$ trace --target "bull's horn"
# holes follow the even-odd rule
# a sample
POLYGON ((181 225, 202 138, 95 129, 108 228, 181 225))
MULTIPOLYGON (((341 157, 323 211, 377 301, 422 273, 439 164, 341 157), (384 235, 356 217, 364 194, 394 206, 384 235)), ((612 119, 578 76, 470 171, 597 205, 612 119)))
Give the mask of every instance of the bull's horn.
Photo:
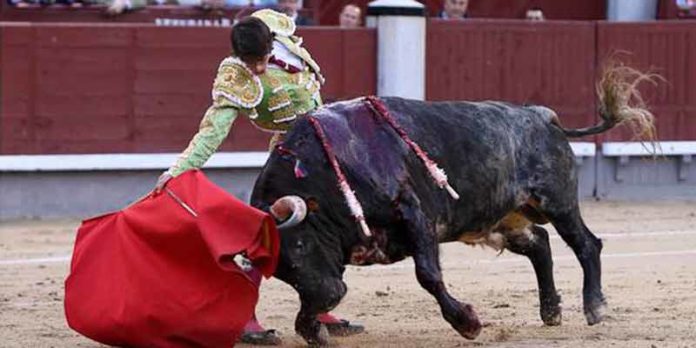
POLYGON ((307 211, 307 207, 305 202, 301 197, 293 195, 289 195, 280 198, 274 202, 270 209, 271 214, 279 221, 283 220, 292 212, 292 216, 276 227, 280 229, 289 228, 297 225, 305 219, 307 211))

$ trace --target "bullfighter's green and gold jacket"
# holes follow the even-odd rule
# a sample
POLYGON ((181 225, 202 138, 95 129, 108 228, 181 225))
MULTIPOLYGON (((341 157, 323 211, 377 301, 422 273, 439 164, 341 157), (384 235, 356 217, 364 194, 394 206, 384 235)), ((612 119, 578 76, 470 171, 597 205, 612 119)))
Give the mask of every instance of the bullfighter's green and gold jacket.
POLYGON ((281 68, 269 66, 265 73, 258 75, 253 74, 242 61, 235 57, 227 57, 220 63, 212 90, 212 104, 207 110, 199 126, 199 130, 187 147, 168 171, 173 176, 177 176, 187 170, 201 167, 218 148, 227 136, 234 121, 239 114, 247 115, 254 125, 262 130, 277 133, 283 133, 288 130, 297 117, 311 111, 321 105, 320 88, 324 80, 316 63, 305 49, 301 45, 301 38, 291 35, 294 31, 294 23, 288 17, 269 10, 260 10, 251 15, 262 19, 275 34, 275 40, 280 42, 291 52, 299 57, 306 64, 301 72, 291 73, 281 68))

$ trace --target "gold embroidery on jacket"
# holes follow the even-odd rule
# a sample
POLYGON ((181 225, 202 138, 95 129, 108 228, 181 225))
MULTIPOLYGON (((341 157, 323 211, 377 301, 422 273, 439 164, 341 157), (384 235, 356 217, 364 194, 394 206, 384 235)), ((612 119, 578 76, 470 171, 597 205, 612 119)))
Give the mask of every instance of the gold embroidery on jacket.
POLYGON ((259 78, 255 75, 236 58, 228 57, 221 64, 214 82, 213 91, 213 100, 221 96, 245 108, 252 108, 259 104, 263 96, 263 87, 259 78))

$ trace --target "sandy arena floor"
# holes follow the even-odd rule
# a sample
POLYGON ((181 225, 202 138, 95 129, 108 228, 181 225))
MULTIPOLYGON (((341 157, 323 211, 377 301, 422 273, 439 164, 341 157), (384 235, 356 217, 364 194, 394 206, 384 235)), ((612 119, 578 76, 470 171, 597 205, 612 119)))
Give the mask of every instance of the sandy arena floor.
MULTIPOLYGON (((349 267, 344 277, 350 291, 335 312, 345 317, 366 324, 367 333, 349 338, 333 338, 332 345, 344 347, 620 347, 634 348, 671 347, 696 348, 696 203, 673 202, 641 203, 583 202, 582 207, 587 226, 604 239, 603 264, 603 286, 610 306, 606 321, 594 327, 586 327, 581 304, 581 268, 569 248, 552 232, 556 282, 563 298, 563 325, 559 327, 543 327, 539 318, 536 281, 530 264, 525 258, 506 252, 499 256, 490 249, 473 248, 457 243, 442 246, 442 260, 446 282, 453 296, 474 305, 485 324, 482 334, 473 342, 459 337, 442 318, 436 301, 416 283, 412 262, 408 260, 391 266, 349 267)), ((101 346, 71 331, 66 325, 62 311, 63 282, 78 221, 16 221, 0 223, 0 347, 98 347, 101 346)), ((301 347, 304 342, 291 330, 299 301, 290 287, 276 280, 264 282, 258 314, 266 326, 281 330, 286 347, 301 347)))

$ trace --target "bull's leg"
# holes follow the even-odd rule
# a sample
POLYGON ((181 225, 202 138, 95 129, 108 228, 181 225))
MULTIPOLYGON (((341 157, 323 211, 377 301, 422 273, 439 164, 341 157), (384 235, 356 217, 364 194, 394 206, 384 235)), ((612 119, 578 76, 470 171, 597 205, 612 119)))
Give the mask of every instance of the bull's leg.
POLYGON ((329 342, 329 334, 326 326, 321 324, 317 319, 318 310, 312 309, 303 304, 296 318, 295 325, 295 329, 298 334, 303 337, 310 346, 328 346, 329 342))
POLYGON ((454 329, 467 339, 474 339, 479 335, 482 326, 472 306, 466 303, 461 303, 449 295, 443 282, 439 259, 439 248, 434 229, 429 224, 417 204, 401 203, 401 211, 407 232, 414 246, 413 254, 417 279, 420 285, 435 297, 441 309, 444 318, 452 325, 454 329))
POLYGON ((315 281, 310 289, 303 288, 300 292, 301 307, 295 322, 295 331, 304 338, 310 346, 325 346, 329 344, 329 333, 327 327, 317 320, 318 313, 325 313, 336 307, 347 292, 347 288, 344 282, 338 278, 325 278, 320 281, 315 281))
POLYGON ((589 325, 594 325, 602 320, 606 306, 606 302, 601 287, 601 266, 600 255, 602 247, 602 242, 587 228, 582 220, 576 203, 569 212, 561 213, 550 211, 549 217, 552 223, 564 241, 572 248, 582 267, 584 275, 583 282, 583 300, 584 314, 589 325))
POLYGON ((562 317, 560 303, 561 299, 556 290, 553 275, 553 264, 547 231, 541 227, 536 225, 530 225, 531 235, 523 234, 518 234, 506 236, 506 248, 515 253, 527 256, 531 260, 537 278, 540 302, 540 312, 543 322, 547 325, 553 326, 560 325, 562 317))

